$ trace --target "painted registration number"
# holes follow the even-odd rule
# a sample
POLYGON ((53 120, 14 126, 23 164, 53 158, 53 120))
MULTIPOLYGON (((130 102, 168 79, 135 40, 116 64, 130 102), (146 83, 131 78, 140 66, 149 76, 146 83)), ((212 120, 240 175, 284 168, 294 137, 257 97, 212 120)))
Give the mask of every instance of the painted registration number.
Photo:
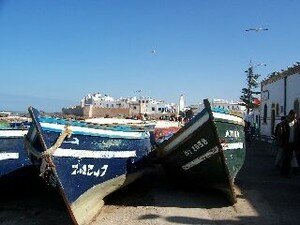
POLYGON ((71 175, 80 175, 89 176, 102 177, 106 174, 108 167, 108 165, 104 165, 100 168, 95 168, 95 165, 87 164, 74 164, 76 165, 72 165, 72 171, 71 175))
POLYGON ((206 139, 202 138, 201 139, 197 141, 197 142, 192 145, 190 149, 184 151, 185 156, 189 156, 196 152, 205 146, 208 145, 208 141, 206 139))

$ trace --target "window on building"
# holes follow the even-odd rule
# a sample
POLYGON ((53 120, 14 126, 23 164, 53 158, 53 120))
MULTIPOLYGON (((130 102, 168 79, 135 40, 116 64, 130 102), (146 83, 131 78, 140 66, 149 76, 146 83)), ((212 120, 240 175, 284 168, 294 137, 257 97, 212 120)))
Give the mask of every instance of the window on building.
POLYGON ((135 110, 138 108, 135 106, 132 108, 135 110))
POLYGON ((284 113, 284 107, 282 106, 280 106, 280 113, 284 113))
POLYGON ((158 111, 161 111, 161 108, 158 108, 158 111))
POLYGON ((152 107, 152 111, 155 111, 155 107, 152 107))
POLYGON ((109 104, 106 104, 107 109, 109 106, 109 104))
POLYGON ((276 107, 276 116, 279 116, 279 104, 277 102, 276 107))
POLYGON ((114 108, 114 104, 111 104, 111 108, 114 108))
POLYGON ((263 118, 263 122, 266 123, 267 123, 267 104, 264 105, 263 118))

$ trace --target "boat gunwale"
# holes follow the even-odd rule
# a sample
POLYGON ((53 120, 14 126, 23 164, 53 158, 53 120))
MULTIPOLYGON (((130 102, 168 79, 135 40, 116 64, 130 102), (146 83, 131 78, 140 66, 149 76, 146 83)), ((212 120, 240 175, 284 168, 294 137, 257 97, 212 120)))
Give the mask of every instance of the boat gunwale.
MULTIPOLYGON (((69 128, 72 133, 72 135, 83 135, 93 137, 106 137, 114 139, 130 139, 135 140, 146 139, 150 137, 150 135, 149 131, 145 130, 140 130, 136 131, 136 130, 125 131, 121 130, 103 129, 87 128, 89 127, 70 126, 69 128), (80 132, 80 128, 84 129, 88 129, 86 130, 81 130, 80 132), (105 133, 101 133, 102 130, 105 133), (123 133, 124 135, 121 134, 123 133)), ((60 124, 56 124, 46 123, 57 126, 62 126, 64 127, 58 128, 46 127, 44 123, 40 123, 42 130, 47 132, 47 131, 56 133, 60 133, 66 128, 62 125, 60 124)))
MULTIPOLYGON (((157 150, 159 155, 159 157, 164 156, 164 157, 177 149, 178 147, 175 148, 171 151, 167 153, 164 152, 164 148, 169 144, 175 140, 177 138, 190 127, 195 123, 192 123, 193 120, 196 121, 198 120, 195 118, 201 118, 207 113, 205 109, 198 114, 189 122, 184 126, 181 128, 173 135, 167 140, 166 140, 160 144, 159 145, 157 150)), ((208 120, 204 122, 201 126, 205 125, 208 121, 209 123, 209 118, 208 120)), ((197 128, 194 132, 195 132, 199 129, 197 128)), ((189 139, 190 138, 186 139, 189 140, 189 139)))
POLYGON ((107 123, 103 124, 89 122, 76 120, 72 119, 67 119, 55 117, 44 116, 40 116, 39 122, 42 123, 46 123, 71 126, 78 127, 80 127, 96 129, 113 130, 120 127, 130 128, 132 130, 121 130, 124 132, 131 132, 135 131, 137 132, 150 131, 154 129, 148 128, 152 126, 154 127, 154 124, 145 122, 144 123, 136 124, 132 123, 120 124, 116 123, 108 124, 107 123), (53 121, 47 121, 47 119, 51 120, 53 121))
MULTIPOLYGON (((164 149, 166 146, 172 142, 191 126, 194 124, 192 121, 196 121, 201 118, 207 113, 209 117, 208 120, 203 123, 198 127, 191 133, 190 137, 187 137, 183 142, 185 143, 191 139, 192 137, 193 139, 193 134, 197 133, 204 126, 209 123, 211 123, 214 134, 217 138, 216 139, 216 143, 215 147, 219 148, 218 149, 218 154, 221 158, 221 160, 226 176, 225 180, 227 181, 229 187, 227 190, 228 195, 229 199, 232 204, 236 203, 236 195, 234 190, 233 181, 231 180, 229 170, 227 166, 223 147, 219 138, 220 136, 218 133, 216 125, 217 120, 215 118, 209 102, 207 99, 204 99, 204 104, 205 108, 190 121, 187 125, 183 127, 170 138, 158 146, 158 158, 163 159, 183 145, 182 143, 175 147, 170 151, 165 153, 164 149)), ((230 122, 227 121, 227 124, 231 124, 239 126, 243 126, 243 124, 237 124, 230 122)))

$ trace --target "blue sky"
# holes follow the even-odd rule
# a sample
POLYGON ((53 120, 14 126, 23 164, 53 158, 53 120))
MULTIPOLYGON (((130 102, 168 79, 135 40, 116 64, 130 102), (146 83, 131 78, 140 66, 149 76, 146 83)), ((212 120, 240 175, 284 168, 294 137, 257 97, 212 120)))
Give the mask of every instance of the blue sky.
POLYGON ((245 71, 251 59, 255 63, 266 63, 267 67, 259 67, 255 70, 264 77, 271 72, 283 69, 299 60, 300 43, 298 40, 300 33, 299 1, 293 0, 222 1, 176 0, 126 1, 122 0, 68 1, 37 1, 28 0, 24 1, 0 0, 0 110, 25 110, 30 105, 49 111, 59 111, 61 107, 79 103, 80 99, 88 93, 97 92, 105 93, 116 97, 133 95, 136 90, 143 89, 142 95, 150 96, 168 101, 177 102, 181 93, 185 94, 188 104, 200 103, 203 98, 239 99, 241 90, 245 84, 245 71), (246 28, 265 26, 270 31, 258 32, 244 32, 246 28), (156 54, 151 54, 152 49, 156 49, 156 54))

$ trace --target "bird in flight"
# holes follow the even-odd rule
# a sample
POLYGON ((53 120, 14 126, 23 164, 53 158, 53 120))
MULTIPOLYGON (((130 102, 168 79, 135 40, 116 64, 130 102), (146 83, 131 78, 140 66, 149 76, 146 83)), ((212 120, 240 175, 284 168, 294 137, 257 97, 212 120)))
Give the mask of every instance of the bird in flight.
POLYGON ((244 30, 246 31, 255 31, 257 32, 262 31, 266 31, 270 29, 266 28, 258 27, 260 28, 252 28, 244 30))

